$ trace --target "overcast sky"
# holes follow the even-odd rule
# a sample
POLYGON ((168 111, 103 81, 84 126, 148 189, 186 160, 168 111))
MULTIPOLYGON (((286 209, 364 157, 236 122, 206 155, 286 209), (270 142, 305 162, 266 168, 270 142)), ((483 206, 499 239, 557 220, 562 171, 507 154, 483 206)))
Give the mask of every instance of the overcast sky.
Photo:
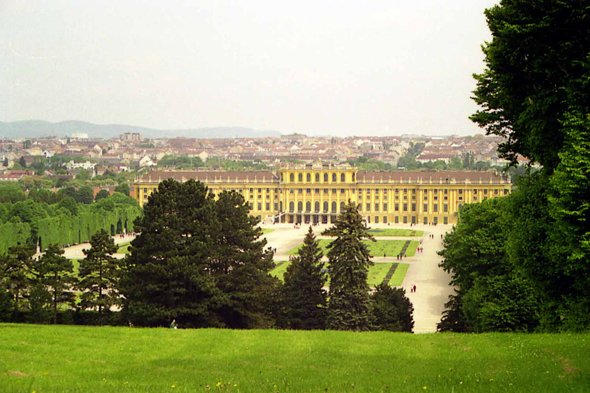
POLYGON ((39 119, 51 121, 80 120, 103 124, 115 123, 158 128, 191 128, 215 126, 240 126, 317 135, 398 135, 406 133, 470 135, 483 132, 467 118, 477 107, 469 98, 476 85, 470 74, 484 69, 480 45, 491 38, 482 12, 497 2, 492 0, 338 1, 315 0, 281 1, 178 1, 78 0, 66 1, 0 0, 0 121, 39 119))

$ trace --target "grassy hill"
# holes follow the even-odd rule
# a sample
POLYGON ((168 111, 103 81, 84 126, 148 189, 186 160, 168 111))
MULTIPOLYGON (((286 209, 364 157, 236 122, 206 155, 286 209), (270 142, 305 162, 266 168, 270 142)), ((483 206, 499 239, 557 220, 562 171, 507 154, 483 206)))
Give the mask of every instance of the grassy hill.
POLYGON ((325 331, 310 332, 265 330, 246 331, 209 329, 193 330, 149 329, 110 327, 51 326, 0 324, 0 387, 2 392, 147 392, 223 391, 230 392, 383 392, 405 391, 466 392, 472 391, 495 392, 574 392, 590 391, 590 334, 565 335, 489 334, 477 335, 441 334, 417 335, 380 332, 360 333, 325 331))

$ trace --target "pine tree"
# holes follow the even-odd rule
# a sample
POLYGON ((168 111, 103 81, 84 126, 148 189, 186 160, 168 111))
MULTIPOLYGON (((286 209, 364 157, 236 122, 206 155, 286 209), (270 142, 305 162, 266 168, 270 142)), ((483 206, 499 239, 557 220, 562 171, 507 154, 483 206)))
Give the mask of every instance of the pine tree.
POLYGON ((369 267, 373 265, 368 248, 362 239, 369 239, 375 241, 374 237, 370 235, 355 204, 349 201, 337 219, 335 225, 325 231, 321 235, 337 237, 329 246, 328 257, 330 265, 330 299, 328 308, 327 325, 328 329, 341 330, 352 330, 357 331, 370 330, 372 326, 372 316, 367 279, 369 267))
POLYGON ((242 195, 234 191, 226 191, 219 194, 215 202, 216 228, 212 228, 211 233, 215 238, 216 246, 212 248, 211 270, 217 281, 217 286, 223 293, 226 300, 219 311, 221 320, 225 326, 233 328, 261 328, 273 326, 272 311, 276 306, 279 296, 271 296, 278 293, 280 284, 279 280, 269 275, 270 270, 274 267, 272 250, 263 248, 267 245, 266 239, 260 237, 262 232, 257 225, 259 220, 249 214, 249 207, 242 195))
POLYGON ((291 329, 309 330, 314 329, 324 329, 326 324, 327 300, 327 292, 322 288, 326 285, 327 276, 323 270, 325 265, 321 261, 323 254, 310 225, 309 230, 304 240, 304 244, 295 257, 284 275, 284 300, 288 323, 291 329))
POLYGON ((91 249, 83 251, 86 256, 80 263, 78 288, 83 291, 80 304, 82 308, 97 308, 99 313, 99 323, 102 324, 102 313, 103 309, 109 310, 112 306, 120 304, 120 298, 116 288, 119 274, 118 269, 120 264, 118 260, 111 255, 117 252, 117 247, 112 239, 104 229, 92 236, 90 243, 91 249))
POLYGON ((375 289, 371 297, 373 303, 374 327, 379 330, 384 330, 398 332, 412 332, 414 324, 413 317, 413 306, 409 299, 405 296, 405 290, 402 288, 393 288, 386 284, 381 283, 375 289))
POLYGON ((167 326, 173 317, 183 326, 216 326, 220 324, 212 313, 212 309, 220 307, 225 301, 212 275, 211 256, 217 245, 216 235, 220 228, 217 222, 213 197, 204 185, 193 180, 182 183, 169 179, 160 183, 157 192, 153 193, 144 207, 144 216, 135 223, 135 228, 140 233, 131 243, 130 253, 124 262, 124 269, 119 288, 125 298, 124 311, 129 319, 136 325, 159 326, 167 326))
POLYGON ((28 270, 33 262, 32 258, 35 252, 35 247, 29 244, 25 245, 20 245, 9 248, 7 255, 0 258, 0 276, 4 282, 5 287, 10 294, 13 300, 13 309, 16 315, 19 311, 19 300, 25 293, 29 286, 28 270))
POLYGON ((41 280, 51 294, 51 303, 53 311, 53 322, 57 325, 57 313, 58 305, 64 303, 73 303, 74 295, 70 290, 75 282, 73 274, 73 266, 72 261, 63 256, 64 252, 57 244, 51 244, 43 256, 39 260, 37 264, 43 276, 41 280))

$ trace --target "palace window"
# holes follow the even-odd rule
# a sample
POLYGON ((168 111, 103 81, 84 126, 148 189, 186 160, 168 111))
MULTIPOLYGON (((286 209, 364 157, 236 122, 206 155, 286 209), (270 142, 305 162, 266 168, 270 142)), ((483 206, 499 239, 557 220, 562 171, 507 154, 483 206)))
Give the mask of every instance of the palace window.
POLYGON ((332 182, 337 182, 337 177, 336 173, 333 173, 332 176, 332 182))
POLYGON ((423 206, 423 210, 424 212, 428 212, 428 204, 424 204, 423 206))
POLYGON ((371 206, 371 205, 372 204, 368 203, 366 205, 366 210, 368 213, 371 209, 370 210, 371 206))
POLYGON ((326 173, 324 173, 324 182, 328 182, 328 174, 326 173))
POLYGON ((311 212, 311 202, 309 201, 307 202, 306 203, 306 212, 311 212))
POLYGON ((317 214, 320 210, 320 202, 316 201, 315 204, 315 209, 314 209, 317 214))
POLYGON ((329 204, 326 200, 323 204, 323 209, 324 213, 327 213, 329 209, 329 204))
POLYGON ((294 175, 292 172, 290 175, 290 182, 294 182, 294 175))
POLYGON ((443 204, 443 212, 446 212, 444 213, 448 212, 448 204, 443 204))
POLYGON ((415 212, 416 210, 416 203, 412 203, 411 208, 412 206, 412 211, 415 212))
POLYGON ((269 211, 270 209, 270 203, 266 203, 266 210, 269 211))
POLYGON ((259 203, 258 202, 257 207, 259 211, 262 210, 261 207, 261 203, 259 203))
POLYGON ((375 203, 375 212, 378 212, 379 210, 379 204, 377 203, 375 203))
POLYGON ((320 175, 321 174, 317 173, 315 175, 315 182, 320 182, 320 175))
POLYGON ((301 182, 303 181, 303 175, 304 174, 300 173, 298 175, 298 181, 301 182))
POLYGON ((299 201, 297 207, 298 205, 298 212, 301 212, 303 209, 303 202, 301 201, 299 201))
POLYGON ((345 204, 346 203, 342 202, 340 204, 340 212, 343 212, 345 208, 345 204))
POLYGON ((290 202, 289 205, 289 211, 292 212, 294 211, 294 202, 290 202))
POLYGON ((332 213, 336 213, 337 211, 337 204, 334 200, 334 202, 332 202, 332 206, 331 207, 332 209, 332 213))
POLYGON ((383 205, 383 211, 386 212, 388 211, 388 205, 389 204, 385 203, 383 205))
POLYGON ((399 203, 395 203, 395 207, 394 205, 395 208, 395 211, 399 211, 399 203))
POLYGON ((403 206, 403 211, 406 212, 408 208, 408 207, 407 203, 404 203, 403 206))
POLYGON ((309 173, 307 173, 307 177, 306 175, 307 181, 308 183, 311 182, 311 174, 309 173))
POLYGON ((434 204, 433 206, 433 210, 434 212, 438 212, 438 204, 434 204))
POLYGON ((343 182, 344 184, 345 180, 345 175, 343 172, 341 175, 341 182, 343 182))

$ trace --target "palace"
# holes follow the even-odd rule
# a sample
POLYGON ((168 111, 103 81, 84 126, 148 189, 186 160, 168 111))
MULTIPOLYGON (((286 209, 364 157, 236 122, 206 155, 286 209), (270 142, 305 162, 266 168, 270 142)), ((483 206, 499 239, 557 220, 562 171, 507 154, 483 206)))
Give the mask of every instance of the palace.
POLYGON ((457 222, 458 213, 464 204, 482 201, 489 198, 501 197, 510 193, 511 185, 509 178, 492 172, 470 171, 388 171, 370 172, 343 165, 308 165, 283 167, 276 172, 264 171, 152 171, 134 183, 134 196, 142 206, 148 201, 148 197, 158 186, 159 182, 169 178, 182 182, 192 179, 205 183, 213 193, 232 190, 241 194, 250 205, 251 213, 266 222, 295 223, 333 223, 345 204, 350 200, 358 204, 360 212, 369 223, 429 223, 452 224, 457 222))

